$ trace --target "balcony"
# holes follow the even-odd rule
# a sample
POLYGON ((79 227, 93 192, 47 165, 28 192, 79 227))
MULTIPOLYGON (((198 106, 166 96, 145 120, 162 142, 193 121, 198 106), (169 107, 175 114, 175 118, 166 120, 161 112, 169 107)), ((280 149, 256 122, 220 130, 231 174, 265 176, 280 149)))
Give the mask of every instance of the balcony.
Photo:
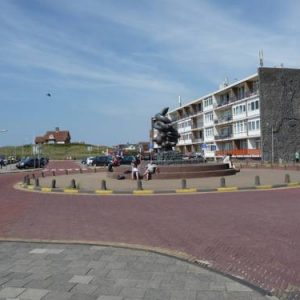
POLYGON ((233 134, 229 133, 230 134, 226 134, 215 136, 215 140, 228 139, 232 138, 233 134))
POLYGON ((231 154, 232 156, 237 157, 260 157, 261 155, 261 149, 234 149, 230 150, 226 150, 216 151, 216 156, 222 157, 223 156, 231 154))
POLYGON ((203 138, 192 138, 192 143, 203 143, 203 138))

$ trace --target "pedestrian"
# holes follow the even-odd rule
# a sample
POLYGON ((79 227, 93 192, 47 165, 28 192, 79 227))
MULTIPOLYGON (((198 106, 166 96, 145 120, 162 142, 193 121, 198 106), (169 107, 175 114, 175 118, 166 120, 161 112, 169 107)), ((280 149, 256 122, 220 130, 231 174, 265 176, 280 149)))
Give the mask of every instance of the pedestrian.
POLYGON ((138 180, 140 177, 138 166, 136 162, 134 160, 131 164, 132 170, 132 180, 138 180))
POLYGON ((297 150, 295 153, 295 162, 298 163, 299 161, 299 153, 297 150))
POLYGON ((228 164, 230 169, 233 168, 232 158, 232 154, 227 154, 223 159, 223 163, 226 164, 228 164))
POLYGON ((152 179, 152 175, 156 173, 156 170, 158 173, 158 168, 156 164, 153 163, 153 161, 150 161, 147 165, 147 167, 143 175, 143 177, 146 176, 146 180, 150 180, 152 179))

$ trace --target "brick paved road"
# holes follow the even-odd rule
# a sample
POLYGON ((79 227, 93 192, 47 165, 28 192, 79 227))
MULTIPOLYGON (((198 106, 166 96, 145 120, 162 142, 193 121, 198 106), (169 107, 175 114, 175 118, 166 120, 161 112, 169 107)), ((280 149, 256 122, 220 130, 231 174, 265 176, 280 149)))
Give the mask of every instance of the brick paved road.
POLYGON ((201 260, 209 261, 215 269, 245 278, 249 282, 275 293, 283 299, 299 299, 300 277, 300 220, 299 216, 300 206, 299 189, 253 192, 241 192, 221 194, 208 194, 144 197, 117 196, 105 197, 97 196, 53 195, 24 192, 10 189, 12 185, 21 175, 2 176, 0 178, 0 211, 5 213, 0 213, 0 233, 2 237, 35 239, 78 240, 129 243, 155 247, 159 247, 185 252, 201 260), (289 294, 285 297, 287 290, 289 294))

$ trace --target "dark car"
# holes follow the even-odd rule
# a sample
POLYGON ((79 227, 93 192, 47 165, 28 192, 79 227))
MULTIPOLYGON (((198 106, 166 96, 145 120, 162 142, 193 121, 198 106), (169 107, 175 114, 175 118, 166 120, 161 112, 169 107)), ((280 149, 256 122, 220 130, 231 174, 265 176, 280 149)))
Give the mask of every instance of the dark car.
POLYGON ((131 155, 130 156, 126 156, 122 157, 121 161, 120 162, 121 165, 129 165, 134 161, 136 160, 135 156, 131 155))
POLYGON ((112 164, 112 157, 110 156, 96 156, 93 160, 91 165, 94 166, 109 166, 107 165, 112 164))
POLYGON ((47 165, 48 159, 44 158, 39 158, 28 157, 21 159, 16 165, 16 167, 19 169, 36 168, 41 168, 45 166, 46 163, 47 165))

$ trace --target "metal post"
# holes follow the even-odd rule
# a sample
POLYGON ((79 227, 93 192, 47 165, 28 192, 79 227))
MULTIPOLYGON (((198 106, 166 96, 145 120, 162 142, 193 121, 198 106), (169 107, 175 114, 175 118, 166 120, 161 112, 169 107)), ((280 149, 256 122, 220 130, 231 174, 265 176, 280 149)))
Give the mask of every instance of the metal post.
POLYGON ((274 135, 273 126, 272 124, 271 131, 272 129, 271 136, 271 150, 272 164, 274 163, 274 135))

